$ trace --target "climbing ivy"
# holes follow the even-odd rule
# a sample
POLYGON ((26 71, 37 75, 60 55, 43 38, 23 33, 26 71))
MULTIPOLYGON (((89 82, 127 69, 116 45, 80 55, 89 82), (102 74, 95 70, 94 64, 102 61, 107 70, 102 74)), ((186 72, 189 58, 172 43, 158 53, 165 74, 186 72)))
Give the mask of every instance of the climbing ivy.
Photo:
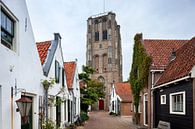
MULTIPOLYGON (((142 43, 142 34, 136 34, 134 38, 134 46, 133 57, 133 61, 131 70, 130 75, 130 82, 132 89, 133 96, 134 100, 134 104, 136 113, 135 116, 138 116, 138 110, 140 98, 140 93, 145 86, 147 85, 148 81, 149 69, 151 62, 151 58, 148 56, 142 43)), ((139 124, 138 119, 140 118, 136 117, 136 124, 139 124)))

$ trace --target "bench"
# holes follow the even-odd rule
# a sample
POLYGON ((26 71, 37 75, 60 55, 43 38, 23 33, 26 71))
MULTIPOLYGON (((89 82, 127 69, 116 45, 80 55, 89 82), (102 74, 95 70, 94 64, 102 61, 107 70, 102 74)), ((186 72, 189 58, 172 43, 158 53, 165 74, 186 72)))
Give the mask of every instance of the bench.
POLYGON ((155 129, 171 129, 170 124, 170 122, 160 121, 159 120, 158 127, 156 128, 152 128, 155 129))

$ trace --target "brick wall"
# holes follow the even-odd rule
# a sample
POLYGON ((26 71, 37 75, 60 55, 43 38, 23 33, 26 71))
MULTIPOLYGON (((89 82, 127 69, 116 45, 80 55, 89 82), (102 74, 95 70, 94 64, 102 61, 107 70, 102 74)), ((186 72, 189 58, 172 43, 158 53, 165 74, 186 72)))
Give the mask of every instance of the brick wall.
POLYGON ((132 110, 131 109, 131 104, 133 104, 129 102, 127 103, 122 102, 121 105, 121 116, 129 116, 133 114, 132 110))

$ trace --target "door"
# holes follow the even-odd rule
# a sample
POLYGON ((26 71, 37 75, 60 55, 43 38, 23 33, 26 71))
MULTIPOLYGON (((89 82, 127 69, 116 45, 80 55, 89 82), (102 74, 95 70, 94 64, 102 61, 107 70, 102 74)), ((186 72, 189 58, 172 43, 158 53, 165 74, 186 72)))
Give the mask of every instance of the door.
POLYGON ((99 110, 104 110, 104 100, 99 100, 99 110))
POLYGON ((71 120, 71 109, 70 104, 71 106, 70 101, 69 99, 68 102, 68 122, 72 121, 71 120))
POLYGON ((148 94, 144 94, 144 125, 148 125, 148 94))
POLYGON ((33 128, 32 123, 33 125, 33 109, 32 111, 33 107, 33 97, 28 96, 24 96, 32 100, 32 105, 29 112, 28 121, 27 123, 23 123, 22 119, 21 122, 21 129, 32 129, 33 128))
POLYGON ((56 126, 59 127, 60 127, 61 119, 61 101, 60 97, 56 97, 56 126))

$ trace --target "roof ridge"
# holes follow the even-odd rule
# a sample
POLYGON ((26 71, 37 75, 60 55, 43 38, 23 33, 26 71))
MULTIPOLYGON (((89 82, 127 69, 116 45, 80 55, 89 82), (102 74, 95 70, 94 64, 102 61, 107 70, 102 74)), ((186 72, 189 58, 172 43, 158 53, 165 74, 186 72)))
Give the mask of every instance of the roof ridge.
POLYGON ((76 61, 66 61, 63 63, 76 63, 76 61))
POLYGON ((43 44, 53 41, 51 40, 48 40, 44 41, 36 42, 36 44, 43 44))
POLYGON ((162 41, 189 41, 189 39, 142 39, 145 40, 149 40, 162 41))

